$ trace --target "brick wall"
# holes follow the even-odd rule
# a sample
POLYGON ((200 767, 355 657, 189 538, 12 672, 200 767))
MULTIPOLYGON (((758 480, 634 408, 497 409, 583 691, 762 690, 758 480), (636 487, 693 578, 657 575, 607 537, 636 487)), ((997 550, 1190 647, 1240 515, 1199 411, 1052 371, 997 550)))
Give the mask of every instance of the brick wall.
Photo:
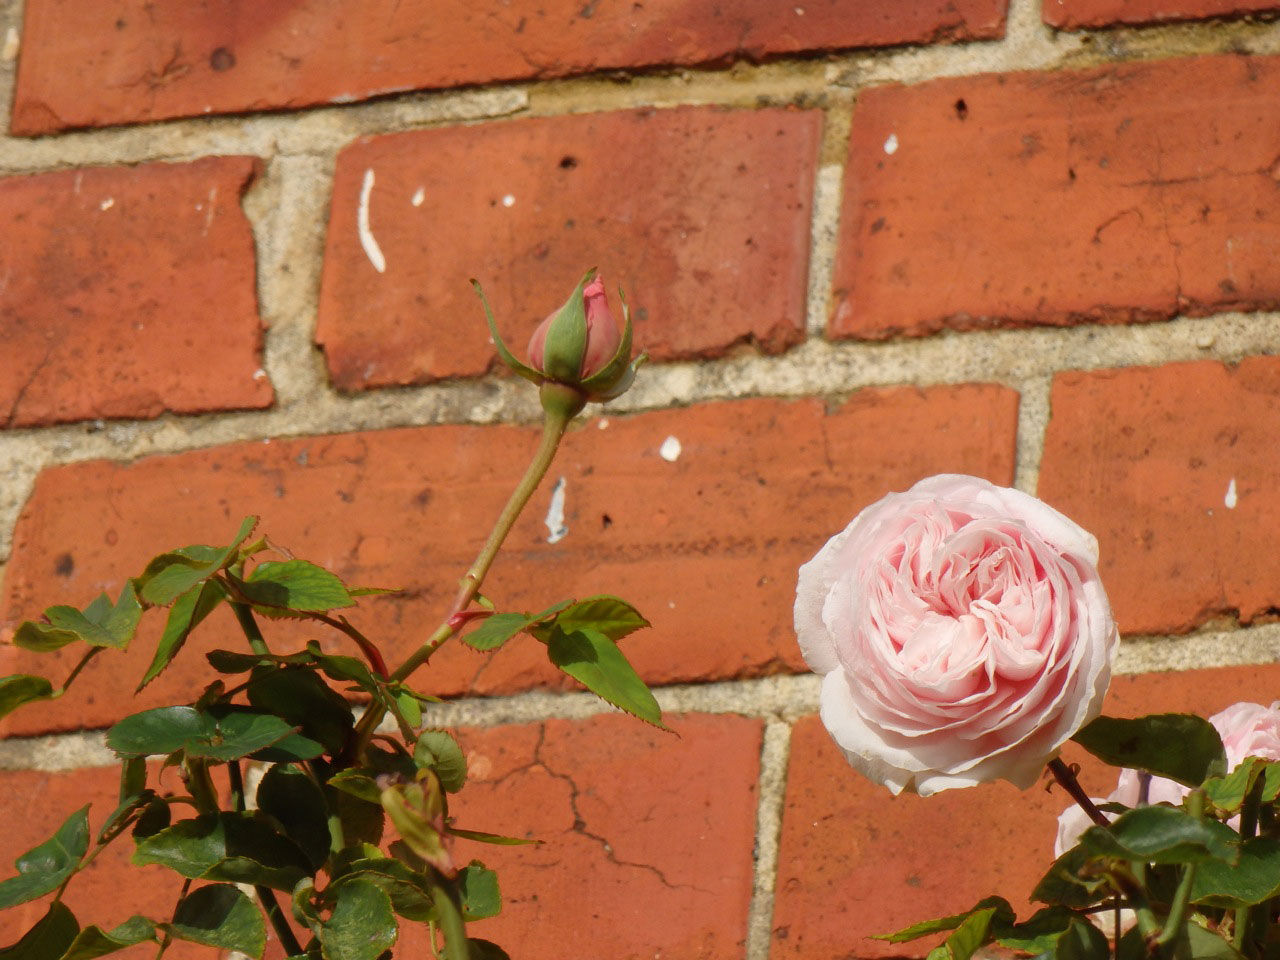
MULTIPOLYGON (((276 540, 358 582, 406 586, 406 596, 366 602, 360 622, 402 656, 440 612, 536 437, 536 409, 522 383, 496 372, 468 276, 485 281, 506 336, 516 345, 590 264, 626 286, 637 310, 637 342, 656 359, 622 401, 589 411, 553 470, 565 480, 567 537, 548 545, 543 489, 493 573, 490 593, 513 608, 609 588, 635 601, 655 623, 627 649, 672 716, 679 740, 606 713, 516 645, 489 662, 452 649, 431 667, 434 690, 459 698, 436 721, 458 726, 478 774, 460 800, 468 821, 549 841, 495 855, 508 905, 479 931, 523 958, 564 957, 563 937, 580 937, 575 956, 837 960, 898 952, 863 936, 966 906, 993 888, 1020 905, 1049 853, 1062 794, 995 787, 894 800, 846 768, 815 717, 818 684, 805 672, 789 626, 795 568, 863 505, 934 472, 970 472, 1038 494, 1096 533, 1125 646, 1107 710, 1207 709, 1280 694, 1280 560, 1274 547, 1280 504, 1280 3, 1252 0, 794 0, 431 4, 430 0, 368 0, 359 4, 0 0, 0 374, 0 631, 54 603, 84 603, 164 547, 223 538, 242 514, 259 512, 276 540)), ((145 666, 145 632, 129 657, 100 657, 70 696, 0 723, 1 867, 88 798, 104 813, 115 788, 100 730, 131 710, 190 698, 201 658, 191 650, 135 703, 122 696, 145 666)), ((106 923, 171 907, 173 890, 112 880, 108 861, 71 886, 70 900, 106 923)), ((0 647, 0 675, 32 669, 30 655, 0 647)), ((1 944, 36 914, 0 914, 1 944)))

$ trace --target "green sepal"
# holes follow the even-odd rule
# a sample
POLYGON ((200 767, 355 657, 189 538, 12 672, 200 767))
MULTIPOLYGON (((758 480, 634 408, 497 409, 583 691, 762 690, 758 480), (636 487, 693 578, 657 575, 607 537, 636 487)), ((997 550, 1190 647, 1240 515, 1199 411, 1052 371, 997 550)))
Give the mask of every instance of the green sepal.
POLYGON ((56 695, 51 681, 43 677, 25 674, 18 674, 0 678, 0 718, 6 715, 24 704, 42 700, 53 699, 56 695))
POLYGON ((0 910, 33 900, 56 889, 75 872, 89 845, 88 804, 66 818, 52 837, 19 856, 14 863, 19 874, 0 882, 0 910))
POLYGON ((480 298, 486 317, 491 336, 500 359, 507 367, 520 376, 536 384, 540 384, 546 379, 544 375, 519 361, 506 346, 501 337, 490 306, 479 282, 473 278, 470 282, 480 298))
POLYGON ((588 333, 583 289, 594 277, 597 271, 593 268, 586 273, 563 306, 556 311, 548 328, 544 343, 542 369, 546 376, 557 382, 575 385, 580 383, 581 368, 587 345, 588 333))
POLYGON ((451 824, 446 824, 445 833, 461 838, 488 844, 508 846, 521 845, 535 845, 542 844, 546 841, 533 838, 518 838, 480 831, 475 831, 456 827, 451 824))

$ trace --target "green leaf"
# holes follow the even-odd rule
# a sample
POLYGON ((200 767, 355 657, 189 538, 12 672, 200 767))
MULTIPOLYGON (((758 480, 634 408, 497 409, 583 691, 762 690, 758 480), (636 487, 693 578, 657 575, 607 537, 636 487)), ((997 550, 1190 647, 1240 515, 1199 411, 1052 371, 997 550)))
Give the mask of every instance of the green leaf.
POLYGON ((138 580, 138 586, 143 600, 152 605, 166 606, 199 583, 208 579, 235 560, 238 548, 251 533, 257 522, 257 517, 248 517, 243 522, 231 544, 225 548, 197 545, 183 548, 158 556, 152 560, 138 580))
POLYGON ((14 944, 0 950, 0 960, 47 960, 60 957, 74 941, 79 930, 77 921, 71 911, 60 900, 52 903, 43 917, 14 944))
POLYGON ((588 629, 566 633, 557 627, 552 631, 548 644, 548 655, 553 664, 606 701, 658 727, 665 729, 657 701, 612 640, 596 630, 588 629))
POLYGON ((152 661, 137 689, 141 690, 165 669, 182 648, 191 632, 198 625, 227 597, 225 590, 218 581, 208 580, 194 586, 179 596, 173 603, 161 638, 152 661))
POLYGON ((996 933, 996 941, 1002 946, 1034 955, 1039 955, 1050 951, 1078 916, 1074 911, 1060 906, 1052 906, 1041 909, 1024 922, 1015 924, 1001 924, 996 933))
POLYGON ((71 606, 60 605, 46 609, 44 615, 48 623, 23 622, 15 633, 13 642, 17 646, 42 652, 54 650, 78 640, 94 646, 124 649, 133 637, 142 613, 133 581, 126 581, 118 601, 113 605, 105 593, 100 594, 83 612, 71 606))
POLYGON ((174 938, 229 950, 235 950, 253 957, 261 957, 266 942, 266 930, 263 916, 255 904, 237 888, 228 884, 212 884, 195 889, 179 903, 172 923, 161 924, 174 938))
POLYGON ((340 790, 332 795, 331 802, 339 817, 345 842, 349 844, 362 842, 373 844, 379 843, 382 837, 385 821, 383 808, 379 802, 373 802, 340 790))
POLYGON ((329 810, 320 788, 309 775, 293 767, 278 763, 268 771, 258 788, 257 801, 259 810, 274 817, 284 829, 285 834, 303 851, 314 870, 319 870, 328 858, 330 843, 328 820, 329 810))
POLYGON ((299 880, 312 872, 307 857, 291 840, 277 832, 265 819, 253 813, 220 812, 182 821, 138 842, 133 857, 135 865, 156 863, 174 870, 184 877, 266 885, 289 892, 299 880))
POLYGON ((333 680, 354 682, 363 689, 380 697, 383 688, 373 676, 368 667, 363 661, 350 656, 325 654, 316 641, 310 641, 307 646, 307 652, 326 674, 333 680))
POLYGON ((989 897, 982 900, 969 910, 962 913, 920 922, 890 934, 874 935, 869 938, 896 943, 905 942, 929 935, 956 929, 967 919, 974 914, 988 910, 994 910, 993 916, 997 915, 1008 922, 1012 922, 1015 915, 1007 901, 999 897, 989 897))
POLYGON ((942 946, 950 960, 968 960, 977 949, 989 941, 989 932, 992 921, 997 912, 996 906, 973 912, 962 921, 946 939, 942 946))
POLYGON ((335 882, 335 887, 357 880, 373 883, 389 895, 394 913, 417 922, 424 922, 435 917, 434 903, 426 877, 416 872, 400 861, 392 858, 380 857, 356 859, 350 865, 350 871, 335 882))
POLYGON ((1280 841, 1270 836, 1259 836, 1247 840, 1241 845, 1239 862, 1233 865, 1211 860, 1201 863, 1194 877, 1191 893, 1192 902, 1214 907, 1231 909, 1261 903, 1280 893, 1280 841))
POLYGON ((337 901, 328 920, 323 923, 319 936, 325 960, 375 960, 396 943, 398 929, 389 896, 373 882, 361 879, 345 882, 338 888, 337 901))
POLYGON ((652 626, 634 607, 625 601, 611 595, 600 595, 576 602, 566 608, 555 617, 554 624, 567 633, 582 630, 591 629, 603 634, 615 642, 640 629, 652 626))
POLYGON ((1239 835, 1224 824, 1214 820, 1200 819, 1179 809, 1157 805, 1137 808, 1122 815, 1107 828, 1092 826, 1080 837, 1081 845, 1097 856, 1116 857, 1153 863, 1177 863, 1200 862, 1210 858, 1235 864, 1240 854, 1239 835))
POLYGON ((468 942, 469 956, 470 960, 512 960, 509 956, 501 947, 489 940, 469 938, 468 942))
POLYGON ((328 784, 343 792, 370 802, 380 804, 381 800, 381 791, 372 775, 366 771, 356 768, 350 768, 338 772, 328 779, 328 784))
POLYGON ((1099 902, 1108 894, 1107 881, 1103 878, 1085 874, 1085 869, 1092 855, 1083 845, 1077 845, 1064 853, 1053 863, 1032 892, 1031 899, 1039 902, 1073 908, 1083 908, 1099 902))
POLYGON ((446 792, 458 792, 466 782, 467 770, 466 758, 456 740, 444 730, 427 730, 422 733, 417 742, 414 753, 415 762, 420 767, 433 770, 439 779, 446 792))
POLYGON ((218 649, 207 653, 206 658, 214 669, 221 673, 234 674, 248 672, 259 667, 276 665, 281 666, 308 666, 315 663, 313 656, 306 651, 285 655, 257 654, 218 649))
POLYGON ((1243 956, 1229 943, 1220 936, 1192 921, 1185 922, 1182 933, 1173 941, 1172 960, 1244 960, 1243 956))
POLYGON ((268 561, 257 565, 247 579, 237 584, 241 591, 253 604, 305 612, 320 612, 354 606, 356 602, 338 577, 325 569, 307 561, 294 559, 285 561, 268 561))
POLYGON ((480 831, 476 831, 459 828, 446 824, 446 832, 453 836, 474 841, 496 845, 519 845, 542 844, 543 840, 528 838, 518 838, 480 831))
POLYGON ((162 800, 156 799, 147 806, 134 824, 132 835, 137 839, 151 836, 170 825, 172 815, 170 805, 162 800))
POLYGON ((150 790, 142 790, 138 793, 126 797, 108 817, 98 834, 97 841, 100 844, 108 842, 120 833, 138 811, 147 807, 156 796, 155 792, 150 790))
POLYGON ((52 683, 46 678, 34 675, 18 674, 0 678, 0 717, 4 716, 23 704, 52 698, 54 694, 52 683))
MULTIPOLYGON (((217 713, 199 711, 192 707, 172 706, 144 711, 126 718, 108 730, 107 743, 120 758, 167 754, 182 750, 190 757, 202 757, 226 761, 247 756, 286 739, 295 733, 294 728, 278 717, 237 708, 225 708, 217 713)), ((314 744, 314 757, 322 749, 319 744, 314 744)))
POLYGON ((51 838, 22 854, 15 862, 18 874, 0 883, 0 910, 33 900, 56 889, 74 873, 88 848, 89 840, 88 813, 89 806, 85 805, 66 819, 51 838))
MULTIPOLYGON (((570 606, 573 601, 563 601, 535 614, 522 614, 518 613, 496 614, 487 618, 472 632, 462 637, 463 641, 477 650, 488 651, 499 648, 518 633, 545 621, 553 615, 570 606)), ((531 632, 550 629, 550 625, 531 632)), ((538 637, 545 642, 545 636, 538 637)))
POLYGON ((153 924, 144 917, 134 915, 126 921, 110 931, 104 931, 96 925, 89 926, 80 931, 72 943, 61 956, 61 960, 92 960, 142 942, 156 939, 153 924))
POLYGON ((1072 739, 1109 765, 1141 770, 1194 787, 1200 786, 1206 778, 1226 774, 1226 759, 1220 736, 1209 722, 1197 716, 1186 714, 1160 714, 1131 719, 1100 716, 1075 734, 1072 739))
POLYGON ((502 901, 496 873, 488 869, 479 861, 474 860, 457 874, 457 882, 462 902, 462 912, 464 920, 471 921, 483 919, 497 915, 501 910, 502 901))
POLYGON ((273 714, 301 730, 305 736, 322 744, 328 754, 335 755, 341 751, 354 727, 351 709, 346 700, 329 686, 312 669, 294 669, 258 668, 247 691, 248 702, 256 709, 273 714))
POLYGON ((499 648, 521 631, 530 625, 531 619, 524 614, 514 613, 504 613, 491 616, 482 621, 475 629, 461 637, 462 641, 474 649, 481 651, 489 651, 499 648))
POLYGON ((1090 922, 1078 918, 1072 920, 1068 928, 1056 942, 1053 949, 1047 953, 1056 960, 1107 960, 1110 956, 1110 949, 1105 935, 1090 922))

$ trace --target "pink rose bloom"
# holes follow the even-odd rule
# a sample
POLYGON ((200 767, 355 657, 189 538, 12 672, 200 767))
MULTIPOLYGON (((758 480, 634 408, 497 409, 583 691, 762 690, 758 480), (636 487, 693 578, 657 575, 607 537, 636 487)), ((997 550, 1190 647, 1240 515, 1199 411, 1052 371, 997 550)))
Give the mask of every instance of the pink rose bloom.
POLYGON ((1023 788, 1032 785, 1063 742, 1097 714, 1109 682, 1118 636, 1096 568, 1096 539, 1061 514, 1031 496, 969 476, 945 475, 925 479, 905 493, 889 495, 866 509, 800 570, 794 616, 799 643, 809 667, 824 676, 821 695, 822 721, 852 765, 896 794, 906 788, 924 794, 1004 778, 1023 788))
MULTIPOLYGON (((587 330, 586 344, 577 377, 584 380, 603 369, 617 352, 622 340, 622 333, 610 310, 602 277, 596 276, 583 290, 584 306, 587 330)), ((544 363, 545 342, 552 322, 561 311, 557 310, 545 319, 534 331, 528 347, 529 365, 545 374, 544 363)))
MULTIPOLYGON (((1236 703, 1208 719, 1223 740, 1229 771, 1252 755, 1268 760, 1280 760, 1280 700, 1268 707, 1248 702, 1236 703)), ((1083 811, 1074 804, 1059 815, 1054 857, 1059 857, 1076 844, 1080 836, 1093 823, 1083 811)), ((1116 787, 1105 800, 1094 799, 1095 803, 1117 802, 1135 808, 1139 803, 1140 783, 1138 772, 1125 768, 1120 773, 1116 787)), ((1167 778, 1151 777, 1147 799, 1148 804, 1166 803, 1180 805, 1191 789, 1167 778)), ((1108 814, 1109 819, 1115 819, 1116 814, 1108 814)), ((1231 822, 1234 827, 1238 822, 1238 817, 1231 822)))

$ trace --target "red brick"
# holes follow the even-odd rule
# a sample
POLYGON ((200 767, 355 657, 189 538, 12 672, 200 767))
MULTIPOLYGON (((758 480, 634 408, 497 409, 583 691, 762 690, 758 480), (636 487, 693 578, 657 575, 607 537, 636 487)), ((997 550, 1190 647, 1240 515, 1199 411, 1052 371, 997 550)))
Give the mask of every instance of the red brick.
POLYGON ((1280 464, 1275 455, 1275 436, 1280 423, 1280 358, 1254 357, 1232 368, 1211 362, 1062 374, 1055 379, 1051 398, 1052 410, 1040 475, 1039 494, 1095 534, 1100 541, 1100 569, 1122 631, 1132 634, 1182 632, 1220 614, 1238 615, 1245 623, 1280 607, 1280 560, 1274 548, 1274 532, 1280 525, 1280 464), (1237 497, 1234 507, 1227 507, 1231 488, 1237 497))
POLYGON ((191 163, 84 169, 0 179, 0 223, 5 223, 7 240, 0 248, 0 331, 6 355, 0 365, 0 427, 29 426, 91 418, 153 418, 166 411, 184 413, 269 406, 274 394, 260 368, 261 327, 257 311, 253 237, 238 200, 257 174, 258 160, 250 157, 216 157, 191 163))
MULTIPOLYGON (((69 815, 89 802, 90 838, 95 837, 118 802, 119 766, 111 766, 52 773, 29 771, 0 770, 0 792, 5 798, 5 829, 0 831, 0 880, 15 874, 14 861, 21 854, 52 836, 69 815)), ((135 846, 128 832, 111 843, 85 870, 72 878, 62 899, 83 927, 93 922, 107 930, 137 913, 155 920, 169 919, 178 899, 183 880, 176 873, 158 866, 135 867, 128 862, 135 846)), ((0 912, 0 947, 16 942, 48 910, 50 895, 36 901, 0 912)), ((176 940, 165 955, 180 960, 215 960, 219 951, 176 940)), ((147 960, 155 955, 156 944, 143 944, 114 955, 123 960, 147 960)), ((170 769, 159 782, 162 792, 186 793, 176 773, 170 769)), ((189 808, 177 806, 177 817, 188 815, 189 808)), ((280 957, 278 947, 267 955, 280 957)))
POLYGON ((265 7, 251 0, 154 6, 142 0, 122 0, 107 6, 92 0, 32 0, 26 5, 23 44, 12 124, 14 133, 35 134, 70 128, 198 115, 340 103, 409 90, 557 77, 606 69, 682 66, 853 47, 989 38, 1003 35, 1006 0, 900 0, 891 6, 854 0, 806 0, 801 4, 746 0, 727 10, 707 0, 604 0, 584 6, 579 0, 507 3, 500 6, 434 3, 430 0, 367 0, 358 11, 314 3, 265 7))
MULTIPOLYGON (((923 956, 936 940, 895 945, 863 938, 899 929, 917 921, 960 912, 988 894, 1005 895, 1021 918, 1038 908, 1026 899, 1052 860, 1057 815, 1071 803, 1061 789, 1036 786, 1023 793, 1005 782, 943 792, 925 800, 912 794, 895 797, 850 769, 818 720, 810 716, 794 728, 781 842, 770 960, 844 960, 849 957, 923 956)), ((1280 664, 1116 678, 1103 711, 1112 716, 1132 716, 1156 712, 1198 712, 1205 717, 1241 699, 1270 704, 1280 693, 1280 664)), ((1064 760, 1083 763, 1081 781, 1092 796, 1103 796, 1114 787, 1116 774, 1070 743, 1063 751, 1064 760)))
MULTIPOLYGON (((820 401, 747 400, 611 419, 603 432, 594 422, 571 434, 549 478, 565 477, 567 537, 549 546, 544 522, 550 495, 544 487, 516 526, 484 589, 502 609, 533 610, 562 598, 609 592, 631 599, 655 626, 625 641, 626 650, 646 679, 656 684, 750 676, 804 669, 790 624, 796 569, 865 504, 936 472, 968 472, 1008 484, 1012 474, 1017 396, 1003 387, 969 386, 861 391, 829 414, 820 401), (657 452, 670 435, 684 446, 677 461, 667 462, 657 452)), ((441 616, 536 442, 536 428, 444 426, 236 445, 125 464, 90 462, 45 471, 17 525, 0 620, 13 623, 59 602, 87 603, 99 589, 116 590, 155 553, 184 543, 225 541, 245 514, 260 512, 271 537, 300 556, 331 567, 350 583, 407 588, 406 596, 366 599, 353 621, 400 659, 424 639, 441 616)), ((214 645, 240 647, 231 618, 219 611, 163 677, 134 701, 119 695, 143 675, 162 617, 147 625, 127 654, 98 656, 68 697, 10 714, 10 733, 104 725, 127 711, 193 697, 207 671, 198 651, 214 645)), ((453 643, 444 648, 418 680, 435 694, 500 694, 559 682, 540 645, 524 637, 489 659, 453 643)), ((74 654, 38 655, 0 647, 0 673, 35 672, 62 678, 74 654)))
POLYGON ((870 90, 861 95, 854 113, 836 272, 832 336, 876 338, 1003 325, 1138 321, 1232 309, 1270 308, 1280 304, 1280 278, 1273 266, 1280 247, 1280 204, 1274 144, 1280 136, 1280 58, 1217 57, 1118 65, 1089 70, 975 76, 870 90))
MULTIPOLYGON (((505 903, 501 915, 470 926, 471 935, 492 940, 513 954, 533 960, 559 960, 568 954, 624 960, 651 960, 652 956, 733 960, 742 957, 751 887, 761 722, 748 718, 685 715, 668 718, 679 739, 627 717, 603 716, 587 721, 550 720, 543 724, 462 733, 473 777, 450 809, 459 825, 543 840, 543 845, 504 848, 459 841, 453 853, 459 860, 476 857, 497 871, 505 903)), ((419 930, 407 930, 400 948, 419 956, 424 940, 419 930)))
POLYGON ((717 356, 748 340, 773 353, 803 339, 811 201, 822 118, 817 111, 686 109, 584 115, 412 132, 360 140, 339 157, 332 202, 317 332, 336 385, 347 390, 482 374, 495 360, 484 332, 484 314, 467 278, 482 280, 510 347, 522 357, 533 325, 562 304, 585 269, 599 265, 612 291, 621 282, 635 310, 636 344, 657 359, 717 356), (381 274, 363 248, 356 228, 369 176, 368 223, 386 263, 381 274))
POLYGON ((1044 0, 1043 21, 1059 29, 1076 29, 1127 24, 1139 24, 1218 17, 1231 17, 1277 10, 1280 6, 1272 0, 1044 0))

